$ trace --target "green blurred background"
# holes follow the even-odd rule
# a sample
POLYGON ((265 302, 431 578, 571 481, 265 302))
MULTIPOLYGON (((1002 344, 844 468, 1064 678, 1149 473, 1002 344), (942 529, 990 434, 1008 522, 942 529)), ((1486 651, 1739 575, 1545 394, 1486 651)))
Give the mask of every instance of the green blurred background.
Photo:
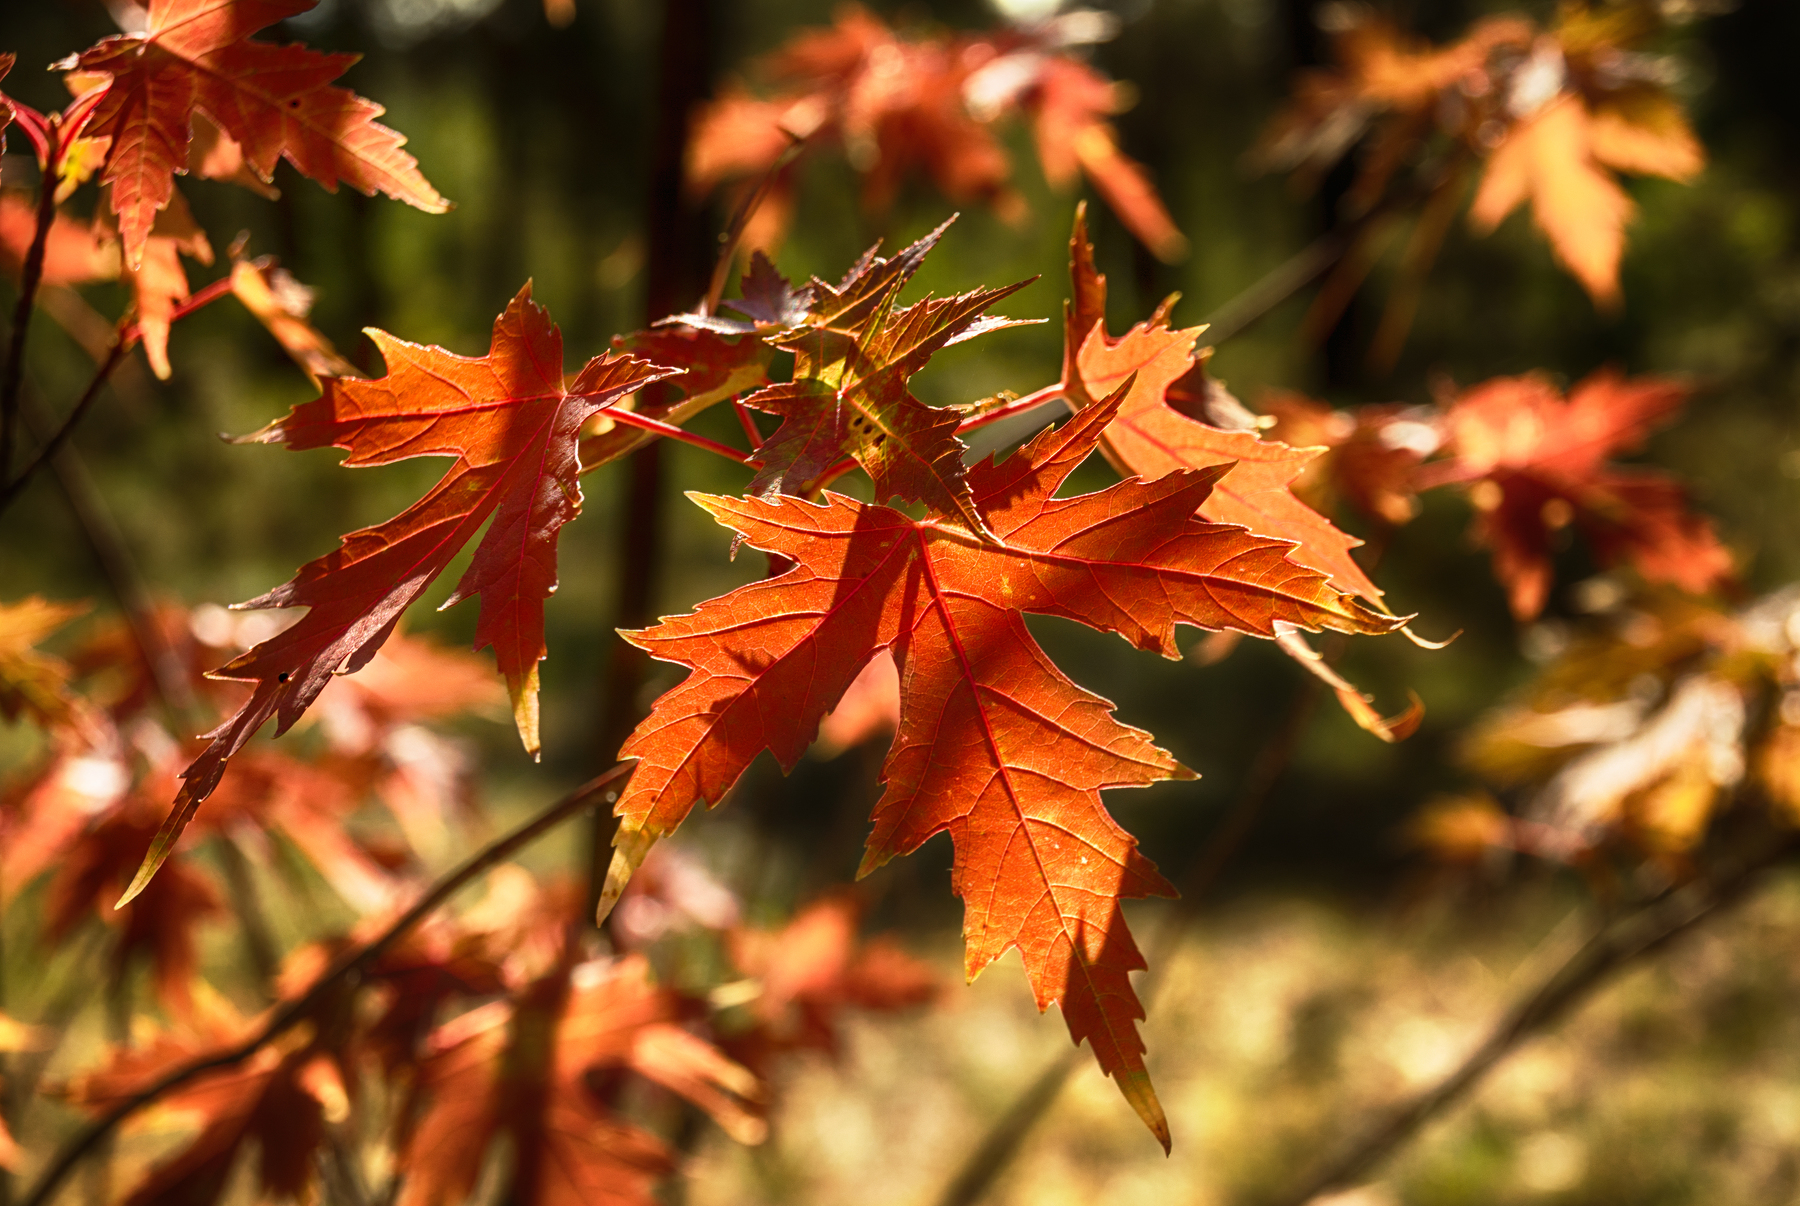
MULTIPOLYGON (((1219 348, 1213 368, 1251 404, 1265 388, 1294 387, 1335 403, 1432 400, 1432 383, 1543 369, 1571 381, 1601 366, 1691 374, 1703 385, 1681 422, 1654 437, 1648 457, 1685 478, 1760 591, 1800 577, 1800 258, 1795 226, 1800 167, 1800 4, 1750 0, 1672 33, 1661 47, 1684 64, 1682 91, 1712 163, 1693 187, 1638 179, 1619 315, 1600 315, 1521 213, 1486 239, 1454 226, 1397 369, 1372 377, 1362 357, 1381 313, 1386 262, 1324 347, 1300 342, 1305 292, 1219 348)), ((571 365, 646 321, 645 234, 661 13, 649 0, 579 0, 573 26, 552 29, 538 0, 326 0, 274 34, 365 56, 344 81, 382 104, 454 211, 438 217, 346 192, 330 195, 281 166, 275 203, 220 183, 183 182, 194 211, 220 251, 239 230, 318 293, 314 321, 365 371, 379 368, 363 326, 480 355, 493 317, 526 280, 562 326, 571 365)), ((1470 720, 1531 670, 1520 650, 1544 646, 1570 611, 1566 587, 1591 573, 1579 548, 1562 553, 1558 594, 1535 632, 1520 631, 1466 533, 1467 505, 1441 491, 1395 540, 1375 577, 1427 635, 1464 634, 1440 653, 1392 640, 1355 642, 1342 666, 1391 711, 1415 688, 1430 710, 1421 733, 1401 746, 1380 745, 1331 708, 1319 708, 1244 857, 1239 858, 1216 934, 1284 932, 1294 958, 1344 959, 1388 925, 1410 879, 1398 825, 1434 792, 1463 785, 1454 746, 1470 720)), ((189 602, 233 602, 265 592, 348 530, 395 514, 442 472, 433 461, 348 473, 333 454, 225 444, 215 436, 259 428, 313 391, 253 319, 227 302, 177 325, 170 383, 128 373, 77 438, 151 585, 189 602)), ((1244 168, 1244 155, 1302 67, 1326 53, 1310 0, 1120 0, 1121 33, 1093 57, 1140 98, 1118 121, 1124 150, 1148 164, 1193 253, 1168 266, 1142 252, 1102 205, 1089 208, 1117 331, 1178 289, 1177 323, 1192 324, 1260 279, 1328 227, 1336 180, 1311 197, 1244 168)), ((1240 790, 1261 740, 1287 713, 1303 679, 1275 650, 1250 641, 1218 666, 1163 661, 1071 624, 1032 623, 1058 662, 1204 776, 1109 801, 1156 862, 1177 876, 1240 790)), ((1045 186, 1022 125, 1005 133, 1030 213, 1013 225, 977 208, 964 214, 919 275, 911 296, 1040 277, 1001 308, 1052 323, 988 336, 939 355, 914 388, 937 404, 1048 384, 1058 373, 1067 234, 1076 198, 1045 186)), ((549 605, 542 766, 531 766, 499 724, 477 730, 494 798, 537 800, 611 762, 594 735, 619 587, 615 537, 625 469, 614 464, 586 480, 586 513, 562 535, 561 588, 549 605)), ((854 754, 780 778, 764 759, 726 813, 694 822, 754 830, 769 856, 758 905, 774 913, 854 871, 878 759, 854 754)), ((788 275, 837 277, 871 241, 906 242, 939 223, 952 207, 919 182, 885 216, 863 213, 846 164, 820 156, 805 167, 797 221, 777 260, 788 275)), ((761 571, 759 557, 729 561, 729 537, 680 497, 681 490, 740 491, 744 472, 685 446, 668 449, 669 558, 654 610, 677 613, 761 571)), ((57 493, 41 483, 9 514, 0 544, 0 596, 106 597, 57 493)), ((38 68, 115 30, 99 0, 4 5, 0 45, 20 56, 6 90, 44 109, 64 100, 59 78, 38 68)), ((706 0, 691 50, 710 87, 834 9, 830 0, 706 0)), ((949 890, 947 842, 906 861, 878 916, 947 952, 959 918, 949 890)), ((1527 949, 1568 900, 1547 872, 1525 904, 1452 943, 1426 924, 1413 971, 1465 940, 1527 949)), ((50 406, 67 406, 92 366, 48 321, 35 332, 29 373, 50 406)), ((1392 5, 1413 29, 1445 41, 1482 13, 1519 7, 1547 19, 1553 5, 1446 1, 1392 5)), ((904 27, 985 27, 1000 14, 975 0, 870 5, 904 27)), ((411 629, 467 641, 474 610, 412 615, 411 629)), ((1060 1025, 1044 1020, 1016 1059, 1019 1078, 1061 1042, 1060 1025)), ((1705 1200, 1697 1183, 1676 1191, 1596 1190, 1592 1201, 1705 1200)), ((1212 1026, 1200 1008, 1181 1025, 1152 1023, 1151 1047, 1180 1048, 1182 1026, 1212 1026)), ((1222 983, 1198 950, 1182 982, 1201 994, 1222 983)), ((695 425, 719 439, 741 438, 721 407, 695 425)), ((726 214, 695 214, 694 259, 726 214)), ((1790 901, 1780 912, 1779 944, 1799 939, 1790 901)), ((1500 1200, 1426 1188, 1417 1201, 1500 1200)), ((28 183, 30 167, 8 157, 5 182, 28 183)), ((96 289, 95 304, 116 314, 124 298, 96 289)), ((1263 966, 1220 956, 1219 973, 1263 966)))

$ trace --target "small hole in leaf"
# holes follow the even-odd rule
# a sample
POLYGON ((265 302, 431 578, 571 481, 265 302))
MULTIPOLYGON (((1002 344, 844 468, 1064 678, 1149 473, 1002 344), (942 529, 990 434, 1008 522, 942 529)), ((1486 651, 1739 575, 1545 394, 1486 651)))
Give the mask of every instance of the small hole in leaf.
POLYGON ((279 683, 287 683, 290 677, 289 673, 284 671, 279 673, 277 677, 279 683))

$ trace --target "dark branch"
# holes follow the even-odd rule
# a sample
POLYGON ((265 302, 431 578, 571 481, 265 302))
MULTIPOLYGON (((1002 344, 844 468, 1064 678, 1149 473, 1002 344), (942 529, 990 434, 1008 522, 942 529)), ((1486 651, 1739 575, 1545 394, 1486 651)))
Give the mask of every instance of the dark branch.
POLYGON ((634 764, 621 763, 557 801, 531 821, 489 844, 435 883, 425 895, 377 937, 359 949, 346 953, 304 994, 274 1011, 262 1027, 240 1044, 176 1067, 97 1117, 58 1152, 20 1206, 44 1206, 83 1157, 101 1143, 130 1115, 204 1073, 234 1066, 295 1025, 307 1019, 313 1010, 344 981, 354 982, 383 953, 414 926, 478 876, 555 827, 587 811, 597 803, 617 800, 619 786, 629 776, 634 764))
POLYGON ((28 329, 43 271, 49 234, 54 221, 57 176, 55 170, 57 136, 55 126, 51 124, 48 135, 48 151, 43 160, 34 235, 22 268, 19 294, 15 307, 9 351, 0 385, 0 481, 4 481, 11 471, 13 449, 18 431, 19 401, 28 329))
POLYGON ((1421 1093, 1375 1130, 1273 1201, 1273 1206, 1300 1206, 1329 1191, 1352 1185, 1414 1136, 1427 1123, 1465 1096, 1490 1070, 1525 1041, 1562 1018, 1627 965, 1662 949, 1677 937, 1741 899, 1765 870, 1795 852, 1800 842, 1789 836, 1761 853, 1665 895, 1601 931, 1537 987, 1514 1004, 1484 1042, 1439 1083, 1421 1093))
MULTIPOLYGON (((58 454, 99 395, 105 382, 124 357, 129 345, 122 330, 114 339, 105 359, 100 363, 88 386, 60 428, 44 443, 31 461, 8 483, 0 489, 0 512, 4 511, 22 492, 38 469, 48 463, 58 454)), ((19 336, 23 329, 23 319, 15 318, 14 347, 21 347, 19 336)), ((14 406, 7 412, 9 419, 15 413, 17 398, 15 390, 12 399, 14 406)))

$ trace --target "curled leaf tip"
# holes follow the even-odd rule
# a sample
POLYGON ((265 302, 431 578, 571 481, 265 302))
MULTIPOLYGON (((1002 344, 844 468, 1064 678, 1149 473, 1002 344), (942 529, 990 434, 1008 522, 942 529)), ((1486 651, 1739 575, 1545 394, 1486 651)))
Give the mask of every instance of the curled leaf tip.
POLYGON ((1422 637, 1416 633, 1408 626, 1402 625, 1398 630, 1417 646, 1429 650, 1439 650, 1447 647, 1460 637, 1463 633, 1463 629, 1458 629, 1448 637, 1440 641, 1433 641, 1422 637))

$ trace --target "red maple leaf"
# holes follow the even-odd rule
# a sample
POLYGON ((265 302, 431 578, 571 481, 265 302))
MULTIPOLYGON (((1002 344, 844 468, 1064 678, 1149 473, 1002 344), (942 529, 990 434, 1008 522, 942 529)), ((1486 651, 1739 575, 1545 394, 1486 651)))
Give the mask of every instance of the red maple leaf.
MULTIPOLYGON (((766 100, 735 84, 697 114, 686 167, 690 187, 703 194, 728 178, 764 176, 800 141, 812 146, 838 143, 862 178, 864 205, 879 210, 890 204, 908 175, 921 173, 954 202, 985 200, 1008 218, 1023 211, 1021 199, 1009 184, 1011 165, 997 133, 1003 119, 1020 114, 1029 118, 1045 176, 1054 187, 1065 188, 1084 172, 1131 232, 1165 261, 1181 257, 1187 246, 1143 167, 1122 153, 1110 118, 1128 105, 1125 90, 1067 51, 1072 24, 1020 23, 980 34, 927 37, 903 36, 860 6, 845 5, 830 28, 804 31, 755 65, 776 87, 766 100)), ((744 236, 750 246, 772 246, 792 216, 794 191, 792 168, 780 169, 744 236)))
POLYGON ((306 320, 312 304, 313 292, 276 265, 272 259, 250 260, 237 257, 233 263, 230 279, 233 295, 257 318, 316 386, 325 376, 354 377, 361 374, 337 352, 329 340, 306 320))
POLYGON ((362 468, 425 455, 454 457, 454 465, 428 494, 393 520, 349 534, 340 549, 305 565, 292 581, 242 606, 262 608, 310 607, 301 621, 229 662, 215 676, 256 684, 248 703, 209 735, 212 744, 184 773, 185 783, 126 897, 146 884, 200 804, 217 787, 228 760, 273 716, 278 735, 292 726, 337 672, 353 672, 370 662, 402 615, 491 517, 492 522, 447 605, 480 595, 476 648, 492 644, 512 698, 515 720, 528 752, 537 753, 537 664, 545 655, 542 602, 555 588, 556 543, 561 527, 581 509, 575 438, 584 421, 621 397, 671 371, 621 354, 594 358, 572 382, 564 378, 561 334, 525 287, 496 321, 490 353, 475 359, 372 332, 391 371, 379 380, 324 379, 322 395, 246 440, 286 444, 294 451, 331 446, 347 449, 346 465, 362 468))
POLYGON ((884 937, 858 942, 862 913, 861 902, 853 890, 839 890, 809 904, 778 931, 739 929, 730 934, 729 949, 733 964, 760 983, 760 992, 750 1004, 758 1026, 732 1042, 729 1049, 752 1068, 765 1069, 770 1055, 807 1048, 835 1054, 839 1047, 837 1016, 848 1007, 887 1012, 924 1004, 932 1000, 941 986, 933 970, 884 937))
POLYGON ((1145 1072, 1135 1020, 1143 1015, 1128 974, 1144 965, 1120 914, 1120 899, 1173 892, 1101 805, 1100 790, 1192 776, 1143 732, 1117 723, 1106 700, 1082 690, 1057 671, 1026 631, 1023 612, 1056 615, 1119 634, 1141 647, 1175 657, 1177 623, 1272 636, 1276 621, 1355 632, 1387 632, 1399 626, 1284 557, 1291 544, 1193 518, 1224 469, 1175 472, 1154 482, 1130 480, 1086 497, 1054 500, 1053 493, 1093 448, 1127 392, 1122 389, 996 466, 990 459, 969 470, 971 498, 997 542, 989 544, 963 527, 827 494, 824 500, 695 498, 755 547, 795 561, 788 573, 744 588, 629 638, 657 658, 690 666, 694 673, 660 699, 620 753, 639 762, 617 812, 623 820, 608 893, 615 893, 655 840, 672 832, 697 802, 717 803, 762 749, 791 769, 860 668, 880 649, 890 648, 901 671, 901 724, 883 772, 888 788, 876 809, 863 872, 946 831, 956 844, 955 886, 966 902, 967 970, 971 976, 1016 945, 1040 1005, 1059 1000, 1073 1037, 1091 1041, 1102 1065, 1166 1144, 1166 1126, 1145 1072))
POLYGON ((752 1104, 762 1093, 754 1076, 680 1025, 680 1004, 673 993, 650 984, 645 961, 633 956, 618 963, 563 966, 527 988, 516 1004, 502 1002, 476 1010, 442 1027, 419 1071, 419 1089, 430 1101, 401 1153, 407 1172, 397 1206, 456 1206, 472 1192, 491 1144, 503 1137, 511 1141, 511 1158, 506 1200, 524 1206, 651 1206, 654 1181, 675 1169, 670 1151, 657 1137, 621 1119, 607 1101, 610 1080, 627 1071, 653 1081, 703 1108, 740 1140, 758 1143, 767 1129, 752 1104))
POLYGON ((60 943, 90 918, 98 918, 119 930, 111 955, 112 975, 118 981, 140 955, 148 961, 159 997, 176 1016, 186 1016, 192 1007, 192 988, 198 966, 197 929, 200 923, 223 912, 221 901, 211 882, 185 860, 177 860, 128 905, 115 910, 113 905, 157 826, 157 812, 147 799, 135 795, 120 806, 88 823, 58 853, 45 907, 46 938, 60 943))
POLYGON ((1106 280, 1095 269, 1082 209, 1078 209, 1070 245, 1073 298, 1065 307, 1064 394, 1078 410, 1133 382, 1102 442, 1103 451, 1121 472, 1153 479, 1176 470, 1226 465, 1231 467, 1201 506, 1201 515, 1214 522, 1244 525, 1257 533, 1296 542, 1290 559, 1328 575, 1336 586, 1379 604, 1382 593, 1349 554, 1360 543, 1294 496, 1289 486, 1318 452, 1258 438, 1253 432, 1224 430, 1202 423, 1168 404, 1171 389, 1190 386, 1211 349, 1193 350, 1204 327, 1173 330, 1167 323, 1168 302, 1116 341, 1107 334, 1105 324, 1106 280))
MULTIPOLYGON (((257 1185, 266 1200, 302 1201, 316 1174, 316 1156, 326 1139, 328 1124, 344 1119, 349 1103, 346 1075, 328 1046, 317 1039, 297 1045, 264 1047, 248 1059, 198 1077, 163 1098, 164 1107, 195 1117, 201 1129, 189 1144, 153 1167, 125 1200, 125 1206, 212 1206, 224 1195, 239 1157, 249 1150, 257 1151, 257 1185)), ((76 1079, 67 1094, 74 1103, 99 1112, 157 1080, 167 1070, 235 1045, 250 1028, 230 1015, 213 1018, 191 1031, 161 1034, 143 1048, 114 1050, 106 1067, 76 1079)))
POLYGON ((1577 385, 1567 398, 1542 374, 1496 379, 1467 390, 1451 404, 1444 418, 1453 459, 1425 469, 1426 483, 1467 482, 1478 512, 1474 538, 1492 551, 1495 575, 1506 588, 1513 614, 1521 620, 1533 618, 1544 608, 1553 574, 1551 555, 1553 533, 1572 523, 1584 533, 1602 563, 1629 562, 1648 580, 1667 582, 1699 594, 1729 579, 1733 563, 1705 518, 1689 511, 1682 486, 1662 472, 1608 463, 1609 455, 1638 447, 1651 427, 1669 420, 1687 399, 1689 387, 1676 379, 1652 377, 1628 379, 1603 369, 1577 385))
POLYGON ((1419 464, 1443 442, 1436 414, 1427 409, 1397 405, 1364 405, 1345 412, 1291 391, 1270 391, 1260 399, 1260 410, 1275 420, 1269 432, 1280 441, 1297 447, 1320 446, 1330 449, 1308 465, 1294 484, 1295 493, 1323 512, 1333 499, 1340 499, 1364 515, 1394 526, 1406 524, 1418 515, 1415 478, 1419 464))
POLYGON ((277 45, 247 40, 252 32, 311 9, 317 0, 151 0, 143 32, 107 38, 58 67, 111 77, 109 87, 84 130, 87 137, 112 140, 102 181, 111 186, 111 204, 119 219, 127 266, 138 266, 157 213, 169 203, 173 174, 187 170, 193 119, 197 110, 237 144, 243 161, 266 183, 283 156, 303 174, 334 190, 340 180, 368 194, 379 191, 429 212, 444 212, 449 206, 417 169, 416 159, 402 150, 404 137, 376 122, 382 107, 330 83, 355 63, 357 55, 319 53, 298 45, 277 45))

